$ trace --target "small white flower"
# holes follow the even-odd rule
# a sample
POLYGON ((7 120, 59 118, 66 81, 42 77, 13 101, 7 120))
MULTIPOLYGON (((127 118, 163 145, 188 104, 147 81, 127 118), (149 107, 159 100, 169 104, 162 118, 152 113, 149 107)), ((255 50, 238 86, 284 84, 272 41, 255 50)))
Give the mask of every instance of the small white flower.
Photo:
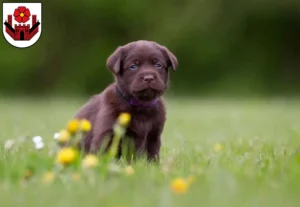
POLYGON ((7 149, 11 149, 15 143, 15 141, 13 140, 7 140, 5 143, 4 148, 7 149))
POLYGON ((61 133, 56 133, 55 132, 54 137, 55 140, 59 138, 60 134, 61 133))
POLYGON ((40 136, 36 136, 32 138, 32 140, 35 144, 40 143, 43 141, 42 137, 40 136))
POLYGON ((39 143, 35 143, 35 148, 38 150, 42 149, 44 147, 44 143, 42 142, 37 142, 39 143))

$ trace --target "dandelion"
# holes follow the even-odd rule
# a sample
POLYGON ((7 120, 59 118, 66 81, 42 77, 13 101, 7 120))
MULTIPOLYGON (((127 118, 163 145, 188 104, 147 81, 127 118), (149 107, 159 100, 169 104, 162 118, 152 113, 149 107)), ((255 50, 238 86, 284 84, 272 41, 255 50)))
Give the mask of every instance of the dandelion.
POLYGON ((51 183, 54 181, 55 177, 55 173, 50 171, 51 172, 47 172, 43 175, 42 182, 46 184, 51 183))
POLYGON ((74 119, 70 121, 69 121, 67 125, 67 130, 70 132, 68 133, 75 134, 79 129, 80 125, 79 120, 75 119, 74 119))
POLYGON ((58 153, 56 158, 56 162, 63 165, 67 165, 71 163, 78 157, 78 153, 77 150, 74 149, 69 147, 64 147, 66 148, 62 148, 58 153))
POLYGON ((129 123, 131 120, 131 115, 128 113, 121 113, 119 117, 118 118, 118 124, 124 127, 126 127, 129 123))
POLYGON ((88 154, 90 155, 86 155, 82 162, 82 166, 85 168, 93 168, 97 166, 99 162, 99 161, 96 155, 88 154))
POLYGON ((86 119, 84 119, 80 121, 80 127, 81 131, 85 132, 89 132, 90 131, 92 127, 90 122, 86 119))
POLYGON ((43 142, 43 140, 41 136, 34 136, 32 139, 32 140, 35 144, 43 142))
POLYGON ((216 143, 213 148, 215 152, 218 152, 222 150, 223 148, 223 147, 220 143, 216 143))
POLYGON ((61 130, 57 139, 58 142, 62 144, 64 144, 68 142, 71 138, 71 133, 70 135, 69 131, 65 130, 61 130))
POLYGON ((173 192, 178 194, 182 194, 186 192, 188 190, 189 184, 185 179, 181 178, 176 178, 176 179, 172 181, 170 187, 173 192))
POLYGON ((125 128, 121 127, 120 125, 116 124, 113 129, 114 134, 111 145, 109 151, 109 153, 108 153, 110 157, 115 157, 117 153, 120 141, 122 137, 125 133, 126 132, 125 128))
POLYGON ((115 126, 114 124, 113 130, 115 135, 119 137, 123 136, 125 134, 126 130, 125 128, 117 124, 115 126))
POLYGON ((8 150, 12 148, 15 144, 15 141, 13 140, 7 140, 4 145, 4 148, 8 150))
POLYGON ((122 137, 125 133, 126 132, 126 128, 125 128, 129 123, 131 119, 131 115, 128 113, 121 113, 119 117, 118 118, 117 122, 114 126, 113 129, 114 137, 113 137, 111 145, 109 151, 109 156, 114 158, 117 153, 118 148, 120 141, 122 137))
POLYGON ((125 169, 125 173, 128 175, 133 175, 135 171, 134 170, 132 166, 127 166, 125 169))

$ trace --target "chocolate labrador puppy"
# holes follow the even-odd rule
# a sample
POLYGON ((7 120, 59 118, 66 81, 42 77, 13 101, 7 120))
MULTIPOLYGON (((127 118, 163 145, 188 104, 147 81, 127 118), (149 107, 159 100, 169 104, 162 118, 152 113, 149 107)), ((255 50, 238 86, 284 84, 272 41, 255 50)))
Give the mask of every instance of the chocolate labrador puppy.
MULTIPOLYGON (((166 118, 166 112, 164 102, 162 96, 167 88, 169 76, 168 69, 171 68, 175 71, 178 66, 177 58, 165 47, 151 41, 140 40, 140 41, 133 42, 117 48, 107 60, 107 66, 114 75, 115 82, 110 85, 101 93, 92 97, 79 111, 75 117, 79 119, 86 118, 92 123, 92 129, 83 140, 83 144, 85 151, 95 153, 99 150, 106 136, 112 137, 113 127, 120 113, 127 112, 131 114, 132 118, 127 130, 126 135, 132 139, 137 153, 142 153, 147 155, 148 160, 154 160, 159 161, 159 155, 161 144, 161 134, 163 130, 166 118)), ((119 150, 119 156, 122 154, 119 150)))

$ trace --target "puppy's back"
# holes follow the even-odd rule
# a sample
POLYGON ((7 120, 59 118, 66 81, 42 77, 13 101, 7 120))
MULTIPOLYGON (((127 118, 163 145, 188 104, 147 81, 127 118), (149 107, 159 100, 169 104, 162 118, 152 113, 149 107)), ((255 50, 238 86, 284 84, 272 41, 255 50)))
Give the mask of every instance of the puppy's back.
POLYGON ((98 94, 93 96, 92 96, 87 103, 80 108, 74 117, 76 119, 86 119, 90 121, 92 123, 94 122, 95 118, 96 115, 99 110, 99 106, 101 105, 101 95, 103 94, 98 94))

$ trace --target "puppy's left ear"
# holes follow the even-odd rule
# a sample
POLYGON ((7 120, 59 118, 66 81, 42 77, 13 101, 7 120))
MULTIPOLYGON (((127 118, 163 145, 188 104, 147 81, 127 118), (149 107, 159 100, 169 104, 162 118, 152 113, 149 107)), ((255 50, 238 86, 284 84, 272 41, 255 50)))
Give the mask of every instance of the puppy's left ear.
POLYGON ((114 74, 118 74, 119 73, 121 68, 122 54, 122 47, 118 47, 108 58, 106 64, 107 68, 111 70, 114 74))
POLYGON ((176 70, 178 66, 178 61, 175 55, 171 52, 165 47, 162 47, 163 51, 164 51, 168 58, 168 61, 170 65, 171 66, 173 71, 177 71, 176 70))

